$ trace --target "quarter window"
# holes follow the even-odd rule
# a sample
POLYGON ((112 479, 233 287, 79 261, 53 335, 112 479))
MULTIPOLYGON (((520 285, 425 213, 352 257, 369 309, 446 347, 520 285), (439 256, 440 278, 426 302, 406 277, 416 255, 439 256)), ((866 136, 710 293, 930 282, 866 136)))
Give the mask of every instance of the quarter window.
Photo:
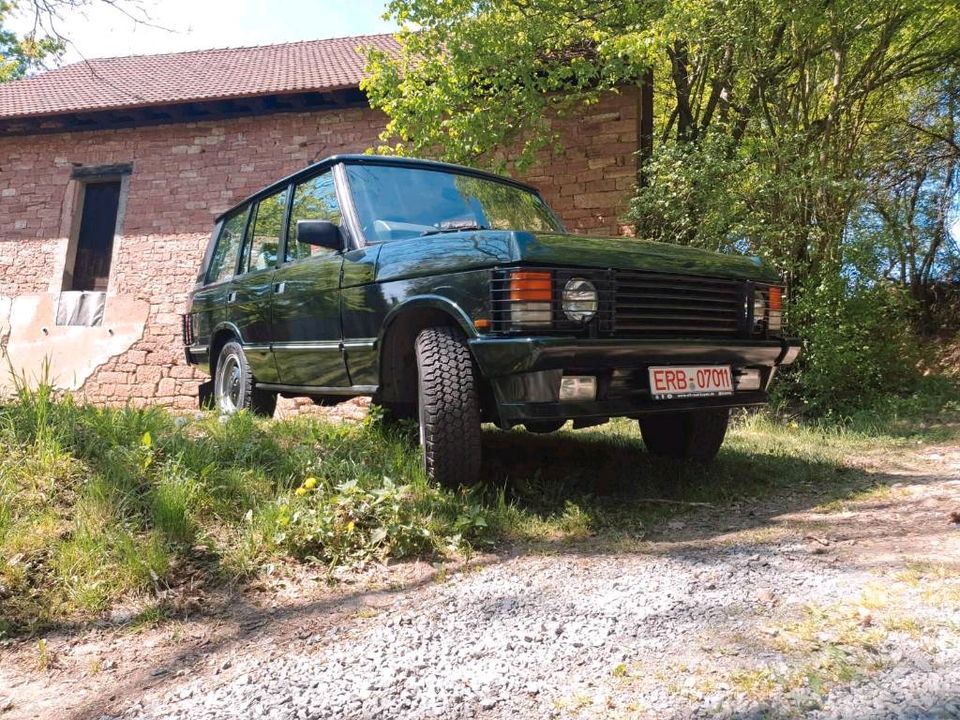
POLYGON ((286 205, 287 189, 260 201, 256 207, 248 241, 242 262, 241 273, 265 269, 275 266, 277 260, 279 243, 286 205))
POLYGON ((247 212, 244 210, 224 220, 207 276, 207 282, 212 283, 223 281, 232 277, 234 273, 247 219, 247 212))
POLYGON ((296 225, 298 220, 325 220, 340 226, 342 217, 336 195, 334 182, 332 173, 328 172, 299 184, 295 189, 288 232, 286 260, 290 261, 308 257, 312 254, 325 254, 333 251, 328 249, 296 242, 296 225))

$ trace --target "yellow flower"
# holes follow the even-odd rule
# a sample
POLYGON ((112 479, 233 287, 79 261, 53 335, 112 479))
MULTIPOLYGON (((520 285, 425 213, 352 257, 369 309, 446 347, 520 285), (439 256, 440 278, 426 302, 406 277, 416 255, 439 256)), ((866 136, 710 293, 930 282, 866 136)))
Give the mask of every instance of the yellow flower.
POLYGON ((307 490, 303 487, 300 487, 295 490, 295 494, 298 496, 302 496, 306 494, 307 490))
POLYGON ((303 487, 309 490, 316 488, 317 484, 317 479, 311 476, 305 479, 303 483, 303 487))
POLYGON ((352 533, 355 527, 355 523, 352 520, 348 522, 346 527, 347 533, 352 533))

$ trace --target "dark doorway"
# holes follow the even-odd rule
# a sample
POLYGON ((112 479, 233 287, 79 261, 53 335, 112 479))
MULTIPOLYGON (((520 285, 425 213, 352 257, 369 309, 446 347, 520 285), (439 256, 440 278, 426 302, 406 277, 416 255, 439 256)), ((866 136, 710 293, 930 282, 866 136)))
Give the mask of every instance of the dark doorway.
POLYGON ((114 236, 116 229, 121 183, 118 181, 87 184, 84 189, 83 206, 72 280, 64 290, 83 291, 107 291, 109 277, 114 236))

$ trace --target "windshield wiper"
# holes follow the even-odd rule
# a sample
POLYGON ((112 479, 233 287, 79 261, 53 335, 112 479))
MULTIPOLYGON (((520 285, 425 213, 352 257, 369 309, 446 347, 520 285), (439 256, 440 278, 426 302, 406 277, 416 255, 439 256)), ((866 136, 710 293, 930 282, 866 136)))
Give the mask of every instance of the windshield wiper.
POLYGON ((462 225, 457 225, 444 228, 437 228, 423 232, 418 236, 421 237, 438 234, 449 233, 464 231, 491 230, 491 228, 483 225, 473 224, 466 224, 462 225))

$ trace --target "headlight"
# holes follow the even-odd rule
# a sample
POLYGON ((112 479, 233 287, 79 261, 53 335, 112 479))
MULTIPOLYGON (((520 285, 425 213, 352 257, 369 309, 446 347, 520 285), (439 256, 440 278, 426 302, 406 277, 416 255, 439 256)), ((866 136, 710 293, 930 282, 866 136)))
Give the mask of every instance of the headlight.
POLYGON ((568 319, 579 322, 586 322, 593 318, 597 312, 599 304, 597 289, 589 280, 574 277, 568 280, 563 289, 561 301, 562 310, 568 319))

